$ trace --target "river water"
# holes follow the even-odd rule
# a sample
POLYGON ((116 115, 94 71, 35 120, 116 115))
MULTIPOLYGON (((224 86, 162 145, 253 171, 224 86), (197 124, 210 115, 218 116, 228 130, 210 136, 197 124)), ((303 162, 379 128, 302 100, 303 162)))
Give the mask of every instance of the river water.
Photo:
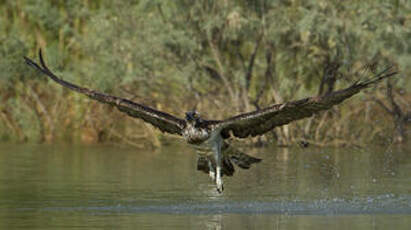
POLYGON ((229 229, 410 229, 411 221, 411 146, 374 146, 362 148, 268 148, 246 149, 250 154, 262 158, 262 162, 248 170, 237 170, 233 177, 224 177, 225 189, 224 194, 217 194, 215 187, 206 174, 196 171, 196 156, 192 149, 183 145, 165 146, 159 150, 140 150, 119 146, 25 145, 2 144, 0 148, 0 229, 229 229))

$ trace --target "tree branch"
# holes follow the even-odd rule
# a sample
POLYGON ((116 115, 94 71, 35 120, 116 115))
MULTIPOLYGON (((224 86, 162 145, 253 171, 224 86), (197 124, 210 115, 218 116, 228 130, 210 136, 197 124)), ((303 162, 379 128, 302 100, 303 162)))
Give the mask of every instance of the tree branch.
POLYGON ((390 103, 392 107, 392 111, 394 116, 397 116, 402 117, 403 115, 403 113, 399 106, 394 100, 392 87, 393 88, 390 80, 387 80, 387 96, 390 103))
POLYGON ((256 39, 256 44, 253 52, 249 61, 248 67, 247 70, 245 77, 246 83, 246 88, 247 92, 249 91, 252 75, 252 71, 254 66, 255 60, 258 50, 259 46, 263 36, 261 35, 260 34, 257 40, 256 39))
POLYGON ((391 115, 394 115, 394 112, 387 107, 380 99, 374 98, 372 99, 379 105, 388 113, 391 115))
POLYGON ((213 42, 212 42, 210 38, 207 38, 207 39, 218 68, 219 70, 219 77, 220 75, 222 80, 224 84, 224 85, 228 92, 230 96, 233 101, 236 101, 235 98, 234 92, 228 80, 225 76, 224 74, 224 70, 220 57, 219 53, 213 42))

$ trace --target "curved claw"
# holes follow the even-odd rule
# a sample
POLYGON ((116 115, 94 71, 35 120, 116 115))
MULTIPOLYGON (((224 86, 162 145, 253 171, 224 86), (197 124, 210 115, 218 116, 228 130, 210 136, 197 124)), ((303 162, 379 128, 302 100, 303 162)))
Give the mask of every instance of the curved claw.
POLYGON ((224 188, 224 187, 222 184, 221 187, 218 187, 217 185, 217 192, 221 194, 223 192, 224 188))
POLYGON ((222 181, 218 182, 219 181, 216 181, 216 185, 217 191, 218 193, 222 193, 224 189, 224 187, 222 181))

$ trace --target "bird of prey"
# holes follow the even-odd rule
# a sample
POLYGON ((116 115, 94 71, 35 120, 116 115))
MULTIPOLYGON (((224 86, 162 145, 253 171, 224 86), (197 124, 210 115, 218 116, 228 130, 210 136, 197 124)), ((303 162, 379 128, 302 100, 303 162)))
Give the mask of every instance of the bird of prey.
POLYGON ((189 111, 185 113, 185 119, 179 118, 169 114, 123 98, 106 94, 70 83, 56 76, 46 65, 44 61, 40 49, 39 54, 40 64, 26 57, 23 57, 29 66, 33 67, 59 84, 74 91, 85 95, 92 99, 117 107, 121 112, 149 123, 164 132, 182 136, 186 142, 194 147, 198 153, 197 170, 205 172, 214 180, 218 192, 221 193, 223 189, 222 175, 232 176, 235 170, 233 163, 243 169, 248 169, 252 164, 260 162, 261 159, 250 156, 236 149, 230 145, 228 139, 231 137, 241 138, 254 137, 265 133, 271 130, 275 127, 284 125, 296 120, 302 119, 311 116, 317 112, 329 109, 333 106, 339 104, 345 100, 358 93, 363 89, 395 74, 390 67, 376 74, 369 79, 358 81, 346 88, 338 91, 335 91, 323 96, 310 97, 281 104, 275 104, 262 109, 237 115, 224 120, 207 120, 202 118, 197 111, 189 111))

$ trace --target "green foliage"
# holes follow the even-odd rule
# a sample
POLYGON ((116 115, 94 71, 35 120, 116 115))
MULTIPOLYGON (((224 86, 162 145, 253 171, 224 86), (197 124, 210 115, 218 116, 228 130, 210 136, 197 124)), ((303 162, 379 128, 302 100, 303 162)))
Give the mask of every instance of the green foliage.
MULTIPOLYGON (((397 65, 403 77, 397 84, 405 88, 411 87, 407 78, 410 74, 409 64, 411 60, 411 2, 404 0, 387 1, 381 0, 347 1, 331 0, 283 0, 279 1, 259 0, 238 0, 232 1, 202 0, 198 1, 186 0, 169 1, 151 0, 129 1, 88 0, 62 1, 45 0, 41 1, 31 0, 27 1, 0 1, 0 10, 5 13, 0 16, 0 54, 4 57, 0 64, 0 87, 5 89, 0 94, 3 104, 1 108, 12 111, 16 105, 33 107, 43 128, 33 129, 56 136, 59 128, 69 127, 78 130, 74 123, 86 118, 83 122, 97 133, 110 131, 95 128, 107 118, 96 121, 92 110, 87 107, 90 103, 57 87, 45 84, 45 78, 26 67, 21 57, 25 55, 35 57, 38 48, 43 47, 48 65, 67 80, 106 92, 137 99, 158 108, 162 108, 171 103, 177 105, 167 111, 180 113, 195 106, 199 109, 208 109, 211 105, 216 108, 205 112, 212 116, 220 116, 282 101, 317 94, 326 65, 330 62, 340 64, 339 75, 345 77, 336 82, 338 89, 359 78, 352 73, 368 63, 378 62, 378 66, 397 65), (66 107, 54 106, 65 97, 71 100, 66 107), (24 82, 32 91, 14 87, 17 82, 24 82), (63 116, 54 120, 46 117, 63 116), (42 105, 50 114, 43 111, 42 105)), ((14 126, 16 134, 23 126, 17 121, 23 119, 8 114, 1 122, 14 126)), ((116 129, 120 132, 126 132, 127 126, 119 125, 108 129, 116 129)))
POLYGON ((0 39, 0 55, 4 58, 0 63, 0 70, 1 68, 0 77, 0 87, 4 89, 4 87, 12 87, 15 81, 20 80, 21 81, 25 75, 29 73, 21 58, 23 56, 28 52, 28 49, 23 41, 21 41, 18 37, 11 35, 13 36, 2 36, 0 39))

